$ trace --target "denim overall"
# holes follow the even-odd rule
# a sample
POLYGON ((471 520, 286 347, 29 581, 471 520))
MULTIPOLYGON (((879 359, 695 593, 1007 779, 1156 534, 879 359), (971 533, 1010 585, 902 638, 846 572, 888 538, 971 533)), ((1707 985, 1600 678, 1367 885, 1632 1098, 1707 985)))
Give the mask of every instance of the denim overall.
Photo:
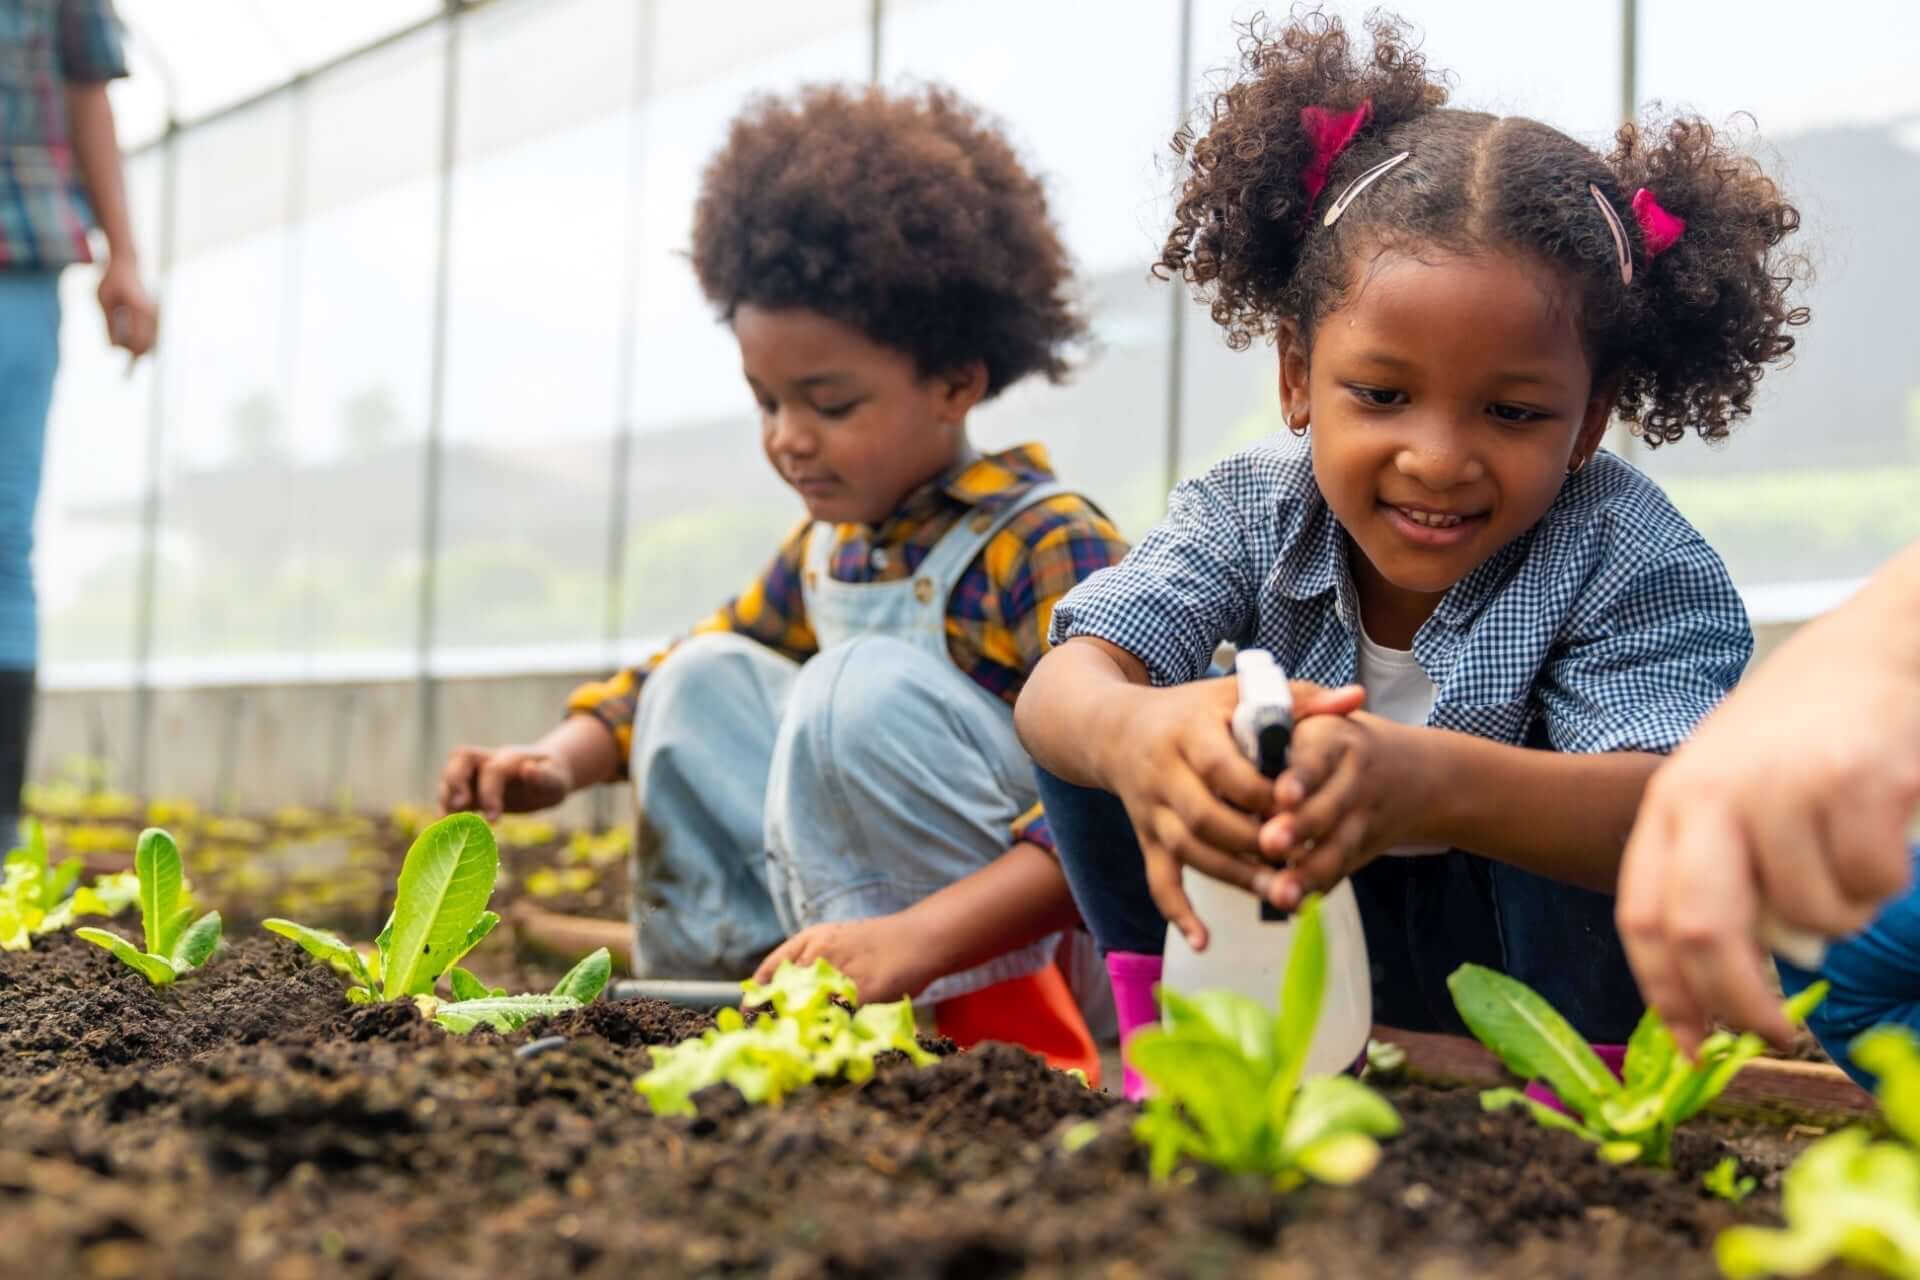
MULTIPOLYGON (((947 601, 968 567, 1018 513, 1067 491, 1050 481, 1031 488, 1003 508, 970 512, 942 537, 909 579, 863 584, 837 582, 829 573, 834 527, 818 523, 809 535, 802 576, 803 600, 821 651, 802 665, 739 635, 705 635, 689 640, 650 676, 638 706, 630 771, 643 822, 633 885, 637 968, 655 977, 741 977, 787 935, 812 925, 896 913, 1005 854, 1011 825, 1038 798, 1032 767, 1014 732, 1011 708, 954 667, 946 642, 947 601)), ((1053 959, 1057 935, 933 983, 921 998, 935 1002, 1036 971, 1053 959)))

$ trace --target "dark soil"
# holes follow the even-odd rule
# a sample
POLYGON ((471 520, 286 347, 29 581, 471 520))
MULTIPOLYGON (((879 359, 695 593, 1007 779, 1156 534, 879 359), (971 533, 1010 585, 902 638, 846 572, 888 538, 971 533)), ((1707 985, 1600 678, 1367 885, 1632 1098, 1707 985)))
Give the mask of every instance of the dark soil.
POLYGON ((704 1015, 645 1000, 593 1007, 502 1036, 448 1037, 406 1005, 346 1007, 334 976, 278 940, 252 938, 167 992, 155 993, 101 951, 61 938, 0 961, 0 1275, 352 1277, 744 1276, 963 1277, 1021 1274, 1132 1276, 1713 1276, 1709 1244, 1720 1227, 1777 1213, 1777 1173, 1792 1151, 1776 1132, 1714 1119, 1681 1136, 1675 1173, 1607 1168, 1571 1136, 1538 1130, 1514 1113, 1482 1114, 1473 1091, 1393 1090, 1408 1129, 1361 1188, 1276 1195, 1259 1181, 1196 1171, 1156 1188, 1128 1131, 1134 1110, 1002 1045, 947 1057, 929 1068, 888 1067, 864 1086, 812 1088, 776 1109, 751 1109, 726 1087, 705 1092, 698 1119, 655 1118, 630 1087, 650 1044, 674 1040, 708 1025, 704 1015), (1739 1209, 1702 1194, 1698 1177, 1729 1150, 1763 1178, 1763 1190, 1739 1209), (1089 1119, 1098 1136, 1070 1154, 1060 1136, 1089 1119), (516 1050, 557 1034, 567 1043, 525 1058, 516 1050))

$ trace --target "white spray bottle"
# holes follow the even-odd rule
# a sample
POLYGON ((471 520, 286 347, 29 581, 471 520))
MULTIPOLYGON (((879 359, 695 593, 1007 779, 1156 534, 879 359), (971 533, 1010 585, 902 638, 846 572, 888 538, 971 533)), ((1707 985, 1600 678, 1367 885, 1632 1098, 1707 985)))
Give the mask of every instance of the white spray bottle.
MULTIPOLYGON (((1168 928, 1164 957, 1163 984, 1178 992, 1231 989, 1275 1010, 1294 934, 1292 918, 1244 891, 1188 868, 1183 873, 1184 890, 1212 936, 1206 952, 1194 952, 1178 928, 1168 928)), ((1351 885, 1343 879, 1322 904, 1328 968, 1326 993, 1305 1070, 1311 1076, 1346 1071, 1363 1053, 1371 1027, 1371 972, 1359 911, 1351 885)), ((1237 655, 1238 700, 1231 724, 1237 744, 1268 778, 1277 777, 1285 768, 1293 728, 1291 692, 1285 673, 1265 650, 1246 649, 1237 655)))

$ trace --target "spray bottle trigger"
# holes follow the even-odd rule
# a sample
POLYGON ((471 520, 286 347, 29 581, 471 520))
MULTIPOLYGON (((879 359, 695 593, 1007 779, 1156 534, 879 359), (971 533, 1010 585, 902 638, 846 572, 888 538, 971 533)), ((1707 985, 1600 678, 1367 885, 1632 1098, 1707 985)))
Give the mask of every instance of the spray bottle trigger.
POLYGON ((1256 763, 1263 775, 1269 778, 1277 778, 1286 768, 1291 738, 1291 726, 1285 723, 1273 723, 1259 729, 1257 741, 1259 759, 1256 763))

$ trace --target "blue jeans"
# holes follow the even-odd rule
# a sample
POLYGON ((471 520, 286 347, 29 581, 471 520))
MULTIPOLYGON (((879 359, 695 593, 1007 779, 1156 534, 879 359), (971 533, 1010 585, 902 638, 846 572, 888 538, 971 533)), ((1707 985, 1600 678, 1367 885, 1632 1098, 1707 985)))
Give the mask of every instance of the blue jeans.
POLYGON ((57 271, 0 270, 0 669, 18 671, 35 668, 38 654, 36 605, 31 563, 33 528, 41 477, 44 440, 56 369, 60 312, 57 271))
POLYGON ((1920 845, 1913 849, 1916 877, 1904 895, 1891 901, 1863 933, 1830 945, 1823 966, 1817 974, 1776 959, 1783 989, 1789 996, 1798 993, 1819 977, 1832 983, 1830 993, 1808 1019, 1808 1026, 1827 1053, 1863 1087, 1873 1087, 1873 1078, 1852 1063, 1847 1047, 1860 1033, 1884 1024, 1902 1025, 1920 1034, 1920 845))
MULTIPOLYGON (((1474 962, 1506 972, 1535 988, 1592 1042, 1625 1043, 1644 1008, 1613 923, 1613 899, 1461 852, 1376 860, 1352 877, 1369 949, 1376 1021, 1405 1030, 1467 1034, 1444 983, 1460 964, 1474 962)), ((1167 924, 1151 900, 1137 839, 1121 802, 1107 792, 1076 786, 1038 770, 1039 788, 1062 864, 1083 917, 1101 950, 1160 954, 1167 924)))
MULTIPOLYGON (((689 639, 647 679, 635 724, 630 770, 642 819, 633 889, 637 968, 655 977, 740 978, 785 937, 809 926, 895 913, 987 865, 1007 851, 1010 826, 1035 800, 1029 763, 1014 734, 1010 709, 942 658, 900 638, 856 635, 801 665, 742 636, 716 633, 689 639)), ((1052 961, 1060 937, 1053 935, 932 983, 923 996, 929 1004, 1039 970, 1052 961)))

